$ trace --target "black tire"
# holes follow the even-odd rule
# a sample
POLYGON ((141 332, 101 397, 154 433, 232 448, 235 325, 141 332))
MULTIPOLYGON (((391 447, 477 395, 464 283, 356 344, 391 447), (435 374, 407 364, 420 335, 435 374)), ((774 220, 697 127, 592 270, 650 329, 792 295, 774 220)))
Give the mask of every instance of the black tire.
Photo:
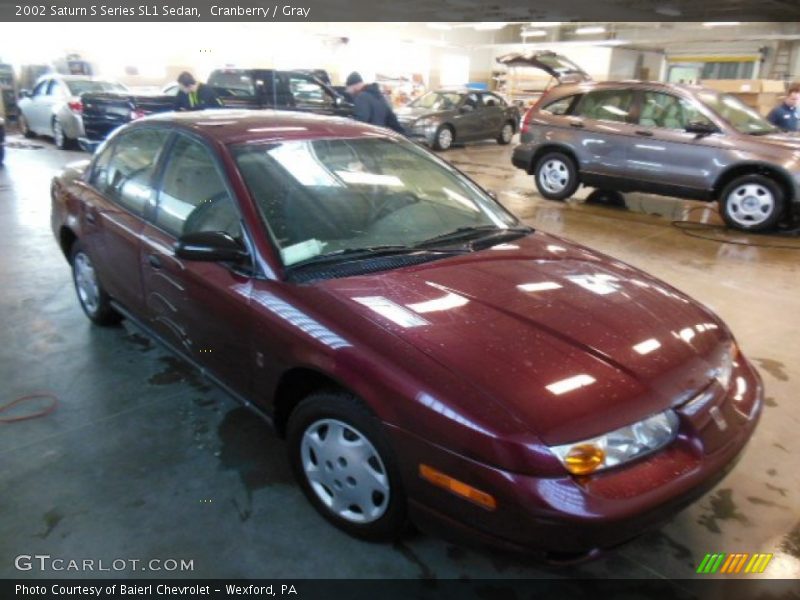
POLYGON ((510 144, 513 138, 515 131, 514 123, 508 120, 503 126, 501 130, 496 139, 497 143, 501 145, 506 145, 510 144), (510 131, 510 135, 506 135, 508 131, 510 131))
MULTIPOLYGON (((397 463, 379 421, 361 401, 351 394, 337 391, 326 391, 310 394, 291 413, 287 427, 287 444, 290 464, 300 486, 309 501, 322 516, 338 528, 355 537, 370 541, 388 541, 398 539, 406 529, 407 517, 406 500, 397 463), (324 503, 310 482, 304 465, 303 442, 306 432, 320 431, 319 424, 329 420, 340 422, 365 438, 377 453, 388 482, 388 499, 381 515, 374 520, 364 523, 356 523, 336 513, 324 503)), ((329 479, 339 477, 357 486, 355 477, 361 474, 361 468, 369 468, 376 472, 373 459, 358 463, 351 459, 350 464, 340 458, 332 464, 319 464, 320 472, 327 470, 328 474, 322 473, 321 477, 329 479)), ((308 455, 311 469, 316 467, 314 452, 308 455)), ((349 502, 346 488, 340 484, 338 489, 344 492, 344 500, 349 502)), ((336 493, 324 485, 326 492, 333 499, 336 493)))
POLYGON ((785 193, 781 186, 773 179, 764 175, 756 174, 750 174, 735 178, 723 190, 718 201, 720 214, 728 227, 746 231, 766 231, 775 228, 785 211, 785 193))
POLYGON ((53 132, 53 140, 57 147, 62 150, 67 150, 74 147, 76 140, 67 136, 62 127, 58 119, 54 117, 52 126, 53 132), (60 136, 57 130, 57 127, 61 128, 60 131, 60 136))
POLYGON ((71 247, 70 258, 73 280, 80 305, 87 317, 94 323, 101 326, 109 326, 117 324, 121 321, 122 317, 111 305, 110 298, 97 277, 95 270, 96 292, 96 302, 90 302, 81 291, 81 287, 79 271, 83 260, 87 260, 94 271, 93 264, 88 253, 80 241, 76 241, 71 247))
POLYGON ((0 168, 2 168, 4 164, 5 151, 5 147, 3 142, 0 142, 0 168))
POLYGON ((534 169, 534 180, 540 194, 544 197, 551 200, 564 200, 572 196, 580 184, 577 167, 571 157, 561 152, 549 152, 538 160, 534 169), (544 175, 545 169, 562 174, 564 177, 563 182, 550 179, 544 175), (544 177, 549 184, 542 181, 544 177))
POLYGON ((451 148, 455 140, 455 132, 452 126, 444 124, 440 126, 435 133, 433 141, 433 148, 438 151, 445 151, 451 148))
POLYGON ((19 117, 19 124, 20 130, 24 136, 24 137, 29 139, 35 137, 35 135, 28 126, 27 120, 25 119, 24 115, 20 114, 19 117))

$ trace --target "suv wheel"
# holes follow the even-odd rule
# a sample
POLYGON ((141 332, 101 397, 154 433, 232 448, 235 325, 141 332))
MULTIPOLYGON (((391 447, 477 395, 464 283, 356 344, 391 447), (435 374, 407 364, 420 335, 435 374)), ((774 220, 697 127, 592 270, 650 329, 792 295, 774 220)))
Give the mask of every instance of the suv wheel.
POLYGON ((76 242, 72 248, 70 261, 71 260, 73 279, 80 304, 83 310, 90 320, 99 325, 103 326, 117 324, 121 319, 121 315, 114 310, 110 302, 110 298, 102 286, 98 279, 94 264, 83 246, 80 242, 76 242))
POLYGON ((454 139, 454 133, 452 127, 445 125, 441 125, 435 134, 433 146, 435 150, 447 150, 452 146, 454 139))
POLYGON ((395 458, 381 429, 380 423, 358 399, 349 394, 333 392, 313 393, 302 401, 292 413, 287 426, 287 438, 290 463, 304 493, 319 513, 334 525, 352 535, 374 541, 396 539, 404 531, 406 520, 406 503, 395 458))
POLYGON ((573 160, 566 154, 559 152, 554 152, 544 155, 538 162, 534 171, 534 176, 538 191, 543 197, 553 200, 563 200, 573 195, 579 184, 577 169, 573 160))
POLYGON ((511 142, 514 134, 514 127, 512 123, 508 122, 503 125, 503 126, 498 137, 497 138, 497 142, 502 145, 506 145, 511 142))
POLYGON ((721 215, 728 226, 737 229, 749 231, 763 231, 773 228, 781 217, 784 211, 784 194, 780 186, 772 179, 762 175, 752 174, 736 178, 724 188, 719 201, 721 215))

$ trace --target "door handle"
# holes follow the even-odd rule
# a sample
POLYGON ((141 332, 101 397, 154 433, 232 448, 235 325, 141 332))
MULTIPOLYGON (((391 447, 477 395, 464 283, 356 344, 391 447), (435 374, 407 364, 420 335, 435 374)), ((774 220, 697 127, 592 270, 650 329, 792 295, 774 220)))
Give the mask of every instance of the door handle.
POLYGON ((160 259, 157 255, 153 254, 149 254, 147 258, 149 264, 155 269, 159 269, 163 266, 160 259))
POLYGON ((653 132, 648 130, 638 130, 634 132, 638 135, 647 137, 651 137, 653 136, 653 132))
POLYGON ((576 128, 583 128, 585 127, 584 123, 580 122, 570 122, 570 126, 576 128))

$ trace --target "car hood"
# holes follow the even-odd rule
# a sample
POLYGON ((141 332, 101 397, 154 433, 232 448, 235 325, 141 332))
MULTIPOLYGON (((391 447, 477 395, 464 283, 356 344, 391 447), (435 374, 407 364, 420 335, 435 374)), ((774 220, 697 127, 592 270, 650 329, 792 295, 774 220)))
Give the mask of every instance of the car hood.
POLYGON ((686 401, 708 385, 730 339, 727 329, 711 312, 665 284, 629 266, 539 232, 515 242, 467 255, 373 275, 328 280, 318 284, 335 300, 401 338, 483 392, 489 402, 499 402, 546 444, 553 445, 588 438, 617 428, 686 401))
POLYGON ((437 111, 421 107, 413 107, 409 106, 397 109, 396 113, 399 120, 408 122, 425 117, 437 117, 446 115, 454 111, 437 111))
POLYGON ((750 141, 770 146, 777 146, 787 148, 794 151, 800 151, 800 133, 796 132, 783 132, 760 136, 749 136, 745 135, 750 141))

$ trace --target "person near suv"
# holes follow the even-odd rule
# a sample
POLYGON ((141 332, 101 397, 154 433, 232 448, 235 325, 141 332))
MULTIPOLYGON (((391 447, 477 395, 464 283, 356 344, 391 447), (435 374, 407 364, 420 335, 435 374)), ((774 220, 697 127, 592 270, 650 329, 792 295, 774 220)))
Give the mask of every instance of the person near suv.
POLYGON ((191 111, 222 107, 222 103, 212 87, 198 82, 190 72, 182 72, 176 79, 180 89, 175 98, 175 110, 182 111, 191 111))
POLYGON ((774 125, 784 131, 798 131, 800 128, 800 117, 798 117, 798 105, 800 105, 800 83, 794 83, 789 88, 783 101, 771 111, 767 117, 767 120, 774 125))
POLYGON ((365 84, 361 75, 357 72, 353 72, 346 78, 346 90, 354 99, 356 120, 391 129, 403 135, 405 132, 396 115, 382 94, 376 83, 365 84))

